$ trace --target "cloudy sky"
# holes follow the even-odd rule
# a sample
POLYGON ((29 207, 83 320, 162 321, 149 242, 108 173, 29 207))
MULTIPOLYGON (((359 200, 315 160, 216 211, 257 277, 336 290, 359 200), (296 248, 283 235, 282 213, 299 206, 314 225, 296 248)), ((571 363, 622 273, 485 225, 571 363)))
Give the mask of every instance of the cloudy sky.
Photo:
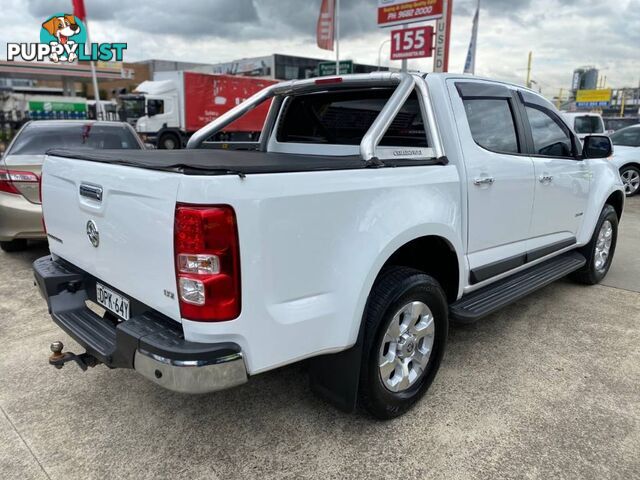
MULTIPOLYGON (((548 96, 555 95, 561 87, 568 89, 574 67, 595 64, 607 78, 607 87, 637 86, 640 82, 640 0, 482 0, 476 66, 476 74, 524 84, 528 51, 533 51, 533 78, 548 96)), ((93 42, 128 42, 125 60, 133 61, 151 58, 170 59, 211 63, 274 53, 283 53, 330 59, 334 55, 315 46, 315 26, 321 0, 150 0, 85 0, 93 42)), ((376 64, 379 44, 390 36, 388 29, 377 29, 375 11, 377 0, 341 0, 341 57, 364 63, 376 64)), ((40 23, 50 14, 60 11, 71 11, 71 0, 3 0, 3 27, 0 33, 1 42, 37 42, 40 23)), ((476 0, 454 0, 450 71, 462 71, 470 36, 476 0)), ((432 69, 431 59, 410 62, 410 67, 427 71, 432 69)), ((383 63, 388 64, 388 52, 384 52, 383 63)), ((6 59, 6 47, 1 50, 6 59)))

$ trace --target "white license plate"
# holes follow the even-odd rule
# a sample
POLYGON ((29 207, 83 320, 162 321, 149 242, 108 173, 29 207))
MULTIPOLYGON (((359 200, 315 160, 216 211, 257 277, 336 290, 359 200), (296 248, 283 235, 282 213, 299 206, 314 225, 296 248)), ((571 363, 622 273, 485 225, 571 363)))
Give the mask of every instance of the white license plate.
POLYGON ((96 294, 98 303, 124 320, 129 320, 129 300, 121 295, 99 283, 96 283, 96 294))

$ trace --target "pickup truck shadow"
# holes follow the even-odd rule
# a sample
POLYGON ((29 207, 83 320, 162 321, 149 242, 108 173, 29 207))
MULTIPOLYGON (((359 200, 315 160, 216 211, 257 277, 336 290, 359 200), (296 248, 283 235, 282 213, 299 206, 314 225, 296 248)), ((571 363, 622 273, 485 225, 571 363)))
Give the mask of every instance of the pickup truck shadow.
MULTIPOLYGON (((197 431, 204 424, 219 431, 228 422, 231 434, 237 435, 237 426, 227 420, 233 417, 244 424, 245 433, 249 434, 255 429, 281 429, 282 417, 288 418, 287 422, 307 422, 309 418, 322 419, 322 423, 341 425, 368 425, 372 418, 360 408, 351 415, 340 411, 312 393, 309 383, 305 361, 251 377, 247 384, 229 390, 202 395, 190 396, 167 391, 145 380, 133 372, 127 375, 126 384, 115 390, 126 389, 147 408, 159 414, 180 411, 182 419, 197 431)), ((477 362, 485 354, 476 348, 481 343, 485 352, 495 351, 493 361, 500 363, 502 359, 496 357, 501 349, 504 337, 514 335, 513 329, 522 328, 522 321, 526 324, 532 321, 530 310, 546 309, 548 301, 552 306, 555 302, 547 300, 540 305, 542 297, 558 296, 558 287, 550 286, 471 325, 451 325, 449 332, 449 345, 439 374, 430 390, 414 412, 429 407, 430 402, 440 403, 438 391, 446 384, 447 370, 452 369, 456 370, 477 362)), ((112 374, 106 372, 95 379, 98 391, 106 392, 114 390, 112 374)), ((573 285, 567 281, 559 284, 573 285)))

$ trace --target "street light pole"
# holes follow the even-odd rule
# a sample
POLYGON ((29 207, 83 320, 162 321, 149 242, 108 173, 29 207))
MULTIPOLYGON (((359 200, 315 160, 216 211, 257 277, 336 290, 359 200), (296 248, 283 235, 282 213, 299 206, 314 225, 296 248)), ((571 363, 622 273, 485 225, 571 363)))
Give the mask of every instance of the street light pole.
POLYGON ((531 82, 532 84, 531 78, 532 58, 532 51, 529 51, 528 58, 527 71, 526 86, 527 88, 531 88, 531 82))
POLYGON ((381 71, 381 61, 382 49, 385 44, 391 41, 392 40, 388 39, 381 42, 379 49, 378 56, 378 71, 381 71))

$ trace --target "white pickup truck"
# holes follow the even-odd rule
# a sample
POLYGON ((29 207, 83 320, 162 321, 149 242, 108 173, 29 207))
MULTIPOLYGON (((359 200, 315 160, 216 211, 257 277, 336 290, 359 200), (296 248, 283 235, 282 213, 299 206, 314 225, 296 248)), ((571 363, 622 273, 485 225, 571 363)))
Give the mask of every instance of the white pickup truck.
POLYGON ((587 136, 582 144, 549 101, 531 91, 514 85, 460 75, 379 73, 286 82, 268 87, 195 134, 184 151, 50 152, 44 164, 42 185, 43 211, 51 254, 34 262, 35 277, 55 322, 87 350, 84 354, 65 353, 60 342, 53 343, 50 363, 59 368, 73 360, 84 369, 102 363, 111 368, 132 368, 159 385, 178 392, 204 393, 242 384, 251 376, 308 358, 312 389, 347 411, 359 402, 379 419, 401 415, 423 395, 435 377, 445 350, 449 320, 470 323, 569 273, 580 282, 594 285, 607 274, 613 255, 625 196, 621 180, 610 160, 612 142, 605 136, 587 136), (263 101, 272 103, 259 141, 220 145, 206 140, 263 101))

